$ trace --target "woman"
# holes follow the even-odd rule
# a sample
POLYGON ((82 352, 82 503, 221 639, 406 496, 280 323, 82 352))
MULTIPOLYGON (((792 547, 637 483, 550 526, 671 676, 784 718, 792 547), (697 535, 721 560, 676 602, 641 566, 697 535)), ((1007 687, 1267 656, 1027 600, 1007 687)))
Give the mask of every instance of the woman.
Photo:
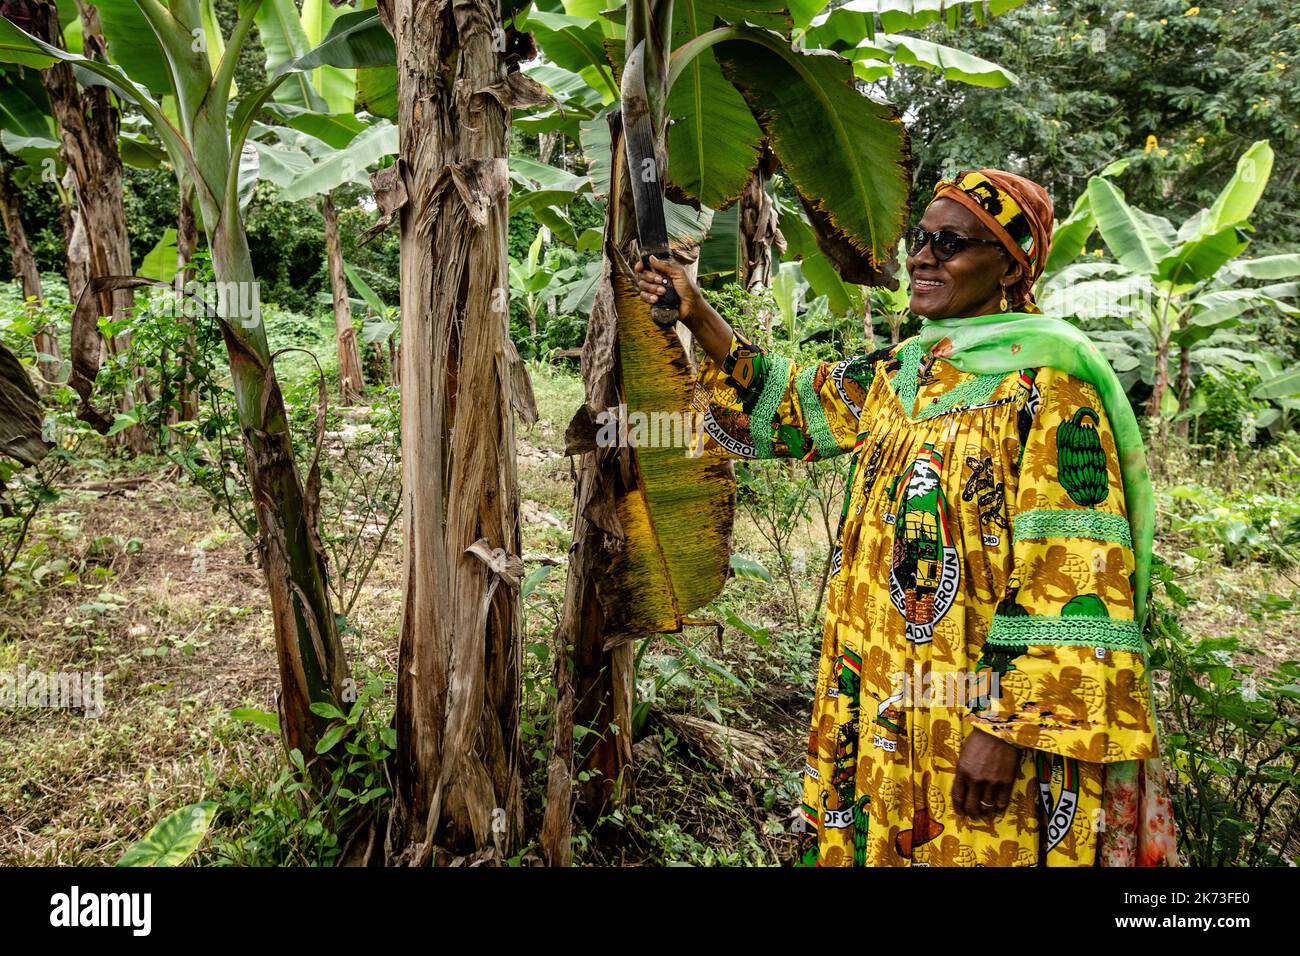
POLYGON ((1112 372, 1084 336, 1059 321, 1037 317, 1031 292, 1051 244, 1052 202, 1043 187, 1011 174, 986 168, 943 181, 907 244, 912 311, 926 319, 919 336, 869 355, 802 368, 757 348, 720 318, 679 265, 653 260, 637 269, 642 299, 654 303, 670 281, 682 300, 681 316, 707 354, 696 393, 709 451, 746 458, 853 456, 833 567, 804 780, 801 862, 810 865, 1077 865, 1175 862, 1168 804, 1160 792, 1156 741, 1137 607, 1144 607, 1150 552, 1150 490, 1132 412, 1112 372), (1119 448, 1111 419, 1123 421, 1119 448))

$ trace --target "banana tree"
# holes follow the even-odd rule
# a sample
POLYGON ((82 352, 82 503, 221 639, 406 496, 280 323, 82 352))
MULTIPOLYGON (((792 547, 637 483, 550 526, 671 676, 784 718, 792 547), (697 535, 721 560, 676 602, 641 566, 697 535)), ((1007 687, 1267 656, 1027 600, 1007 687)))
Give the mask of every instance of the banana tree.
POLYGON ((530 336, 535 343, 538 335, 537 319, 543 310, 546 302, 567 288, 578 272, 576 267, 557 269, 548 268, 543 258, 543 234, 540 230, 529 248, 526 258, 522 261, 511 258, 509 269, 511 291, 522 298, 530 329, 530 336))
MULTIPOLYGON (((364 388, 361 358, 347 291, 337 213, 331 193, 334 186, 352 177, 375 160, 396 150, 395 135, 390 151, 359 156, 357 150, 346 152, 366 126, 355 114, 356 72, 325 65, 310 71, 298 72, 276 89, 268 109, 302 132, 312 131, 331 146, 343 152, 342 157, 320 157, 325 170, 315 170, 310 190, 300 182, 285 185, 294 198, 319 195, 335 324, 341 404, 350 405, 360 398, 364 388), (339 173, 338 183, 333 182, 331 171, 339 173)), ((292 0, 264 0, 255 18, 265 51, 268 80, 284 65, 321 43, 343 13, 325 0, 304 0, 300 12, 292 0)))
POLYGON ((511 50, 514 25, 502 27, 495 2, 472 0, 432 10, 412 0, 394 0, 339 18, 330 34, 346 27, 355 38, 383 34, 388 53, 358 65, 356 103, 373 115, 397 119, 400 142, 397 162, 371 177, 381 214, 377 230, 400 221, 401 388, 406 588, 399 648, 396 714, 395 797, 384 848, 389 863, 425 865, 442 849, 501 853, 515 844, 522 828, 518 709, 521 616, 518 593, 522 568, 512 407, 527 413, 528 380, 509 339, 506 240, 510 111, 543 103, 546 91, 515 69, 520 57, 511 50))
POLYGON ((0 212, 9 242, 13 272, 20 280, 23 296, 34 324, 32 335, 37 367, 44 382, 57 382, 62 374, 58 340, 54 329, 36 319, 44 298, 40 275, 22 220, 20 191, 23 181, 37 177, 43 168, 54 168, 54 154, 57 150, 56 133, 47 98, 38 77, 9 65, 0 70, 0 139, 3 143, 3 156, 13 156, 13 161, 0 157, 0 212))
MULTIPOLYGON (((281 682, 280 721, 286 744, 311 758, 324 738, 346 674, 345 658, 325 579, 328 572, 317 543, 317 471, 313 467, 305 488, 295 463, 285 407, 266 336, 252 293, 256 281, 239 203, 241 158, 255 115, 288 77, 326 64, 348 68, 391 60, 393 50, 372 33, 358 38, 342 17, 319 47, 283 65, 266 88, 245 94, 232 112, 229 107, 236 60, 252 28, 260 0, 241 2, 235 26, 220 52, 198 38, 211 36, 210 5, 200 0, 133 0, 132 9, 145 29, 137 29, 126 46, 141 58, 145 69, 163 73, 174 97, 167 110, 120 65, 74 54, 19 29, 9 21, 0 21, 0 59, 44 70, 73 65, 105 82, 147 117, 177 173, 193 184, 218 283, 225 292, 217 317, 227 349, 238 418, 246 445, 250 484, 259 526, 258 550, 270 597, 281 682)), ((316 760, 312 767, 323 773, 325 761, 316 760)), ((125 287, 141 280, 121 280, 125 287)))
MULTIPOLYGON (((864 281, 883 282, 905 218, 909 160, 906 135, 895 111, 859 94, 850 62, 834 54, 802 54, 791 40, 794 24, 817 11, 765 0, 681 5, 637 0, 626 5, 621 42, 608 44, 613 70, 593 63, 602 81, 638 92, 635 100, 621 99, 622 111, 609 114, 608 201, 602 272, 584 351, 586 402, 568 428, 569 452, 582 454, 565 601, 556 642, 572 649, 571 667, 562 652, 554 675, 559 693, 542 847, 551 862, 567 862, 572 770, 587 770, 581 803, 588 813, 628 796, 630 777, 635 642, 657 632, 678 631, 720 591, 728 572, 734 481, 729 464, 690 458, 682 448, 603 448, 596 443, 594 416, 621 403, 640 412, 685 412, 690 408, 691 365, 674 330, 658 325, 636 293, 630 266, 640 254, 667 244, 687 262, 695 248, 669 236, 661 216, 648 215, 667 187, 673 198, 713 210, 738 199, 766 141, 788 175, 818 232, 819 245, 834 247, 864 281), (574 748, 573 729, 577 724, 594 730, 574 748)), ((538 39, 550 58, 546 36, 538 39)))
MULTIPOLYGON (((79 86, 70 63, 57 61, 40 74, 60 134, 62 158, 72 172, 79 211, 84 223, 91 276, 123 275, 132 270, 122 191, 122 163, 119 151, 120 115, 111 89, 106 85, 79 86)), ((6 0, 0 7, 5 24, 22 23, 32 35, 56 49, 65 43, 58 5, 51 0, 6 0)), ((86 55, 78 58, 87 62, 104 62, 107 56, 99 12, 96 6, 80 4, 79 39, 86 55)), ((120 326, 127 319, 133 299, 129 289, 118 289, 101 294, 98 315, 109 316, 120 326)), ((69 383, 83 396, 82 412, 90 410, 87 403, 93 371, 98 369, 98 354, 73 363, 69 383), (92 374, 81 374, 88 363, 92 374)), ((134 425, 123 432, 119 440, 133 452, 143 452, 147 441, 142 429, 134 425)), ((128 417, 142 392, 129 388, 119 398, 119 410, 128 417)), ((110 337, 106 344, 111 353, 125 352, 129 344, 124 335, 110 337)), ((96 345, 97 333, 73 338, 96 345)), ((68 294, 75 299, 83 290, 71 287, 68 294)), ((108 420, 91 420, 104 431, 108 420)))
POLYGON ((503 854, 518 841, 523 826, 519 747, 522 559, 512 408, 523 408, 528 382, 508 335, 507 202, 511 183, 508 164, 512 110, 545 101, 543 89, 514 68, 512 28, 502 26, 495 1, 471 0, 434 7, 411 0, 381 2, 377 13, 396 43, 396 69, 360 71, 358 96, 373 113, 377 86, 391 89, 400 133, 398 162, 372 177, 383 223, 400 221, 401 410, 405 537, 405 594, 397 670, 395 793, 385 848, 390 863, 419 866, 435 859, 439 849, 503 854))
POLYGON ((1085 319, 1122 318, 1136 334, 1140 354, 1122 355, 1123 334, 1106 336, 1100 344, 1112 351, 1119 374, 1133 373, 1149 360, 1152 364, 1151 391, 1146 410, 1160 437, 1191 397, 1193 350, 1220 329, 1235 325, 1250 308, 1290 311, 1287 300, 1295 296, 1295 283, 1277 282, 1300 274, 1293 256, 1272 257, 1256 262, 1237 258, 1249 245, 1249 219, 1269 179, 1274 155, 1266 140, 1253 144, 1239 159, 1235 173, 1210 208, 1201 210, 1176 229, 1167 219, 1131 206, 1117 186, 1104 176, 1093 177, 1063 226, 1060 245, 1055 242, 1041 305, 1045 311, 1085 319), (1082 248, 1095 230, 1116 262, 1082 262, 1062 265, 1082 248), (1178 374, 1175 388, 1170 388, 1171 350, 1178 349, 1178 374), (1247 278, 1270 278, 1274 283, 1260 287, 1241 284, 1247 278))

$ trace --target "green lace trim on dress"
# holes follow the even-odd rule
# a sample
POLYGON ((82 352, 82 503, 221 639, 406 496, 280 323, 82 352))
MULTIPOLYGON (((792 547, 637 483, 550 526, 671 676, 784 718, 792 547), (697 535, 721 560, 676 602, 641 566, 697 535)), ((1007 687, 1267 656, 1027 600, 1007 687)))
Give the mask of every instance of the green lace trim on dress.
POLYGON ((1006 376, 1000 373, 977 376, 960 383, 939 397, 937 401, 927 406, 913 419, 912 413, 918 390, 917 380, 923 349, 915 339, 905 344, 896 354, 901 364, 893 379, 895 390, 906 417, 913 421, 927 420, 970 405, 979 405, 987 402, 1006 376))
POLYGON ((832 433, 813 382, 820 365, 815 364, 800 372, 795 379, 796 392, 800 402, 808 435, 813 441, 815 459, 823 459, 837 456, 841 451, 832 433))
POLYGON ((1050 537, 1077 537, 1132 546, 1131 528, 1126 517, 1117 514, 1085 510, 1069 510, 1040 509, 1022 512, 1016 515, 1013 522, 1013 540, 1017 542, 1027 539, 1050 537))
POLYGON ((917 377, 922 349, 914 338, 905 343, 895 355, 901 364, 892 380, 896 394, 903 407, 904 414, 910 419, 917 392, 917 377))
POLYGON ((762 389, 750 418, 750 432, 757 458, 762 459, 774 458, 772 431, 772 422, 789 383, 789 361, 779 355, 771 355, 762 389))
POLYGON ((1138 624, 1134 621, 1099 617, 1030 615, 1024 616, 1003 616, 995 614, 985 645, 1011 647, 1032 645, 1084 645, 1143 654, 1143 645, 1138 624))

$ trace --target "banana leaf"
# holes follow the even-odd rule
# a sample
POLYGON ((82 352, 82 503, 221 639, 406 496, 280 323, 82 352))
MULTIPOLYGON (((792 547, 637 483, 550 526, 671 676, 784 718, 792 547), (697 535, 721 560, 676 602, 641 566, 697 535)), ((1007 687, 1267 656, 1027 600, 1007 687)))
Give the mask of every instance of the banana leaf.
POLYGON ((0 454, 9 456, 26 465, 35 465, 48 453, 49 447, 42 437, 43 413, 39 398, 24 367, 9 349, 0 343, 0 454))
MULTIPOLYGON (((659 444, 635 449, 635 481, 617 499, 619 517, 627 545, 612 571, 621 582, 627 619, 619 623, 628 631, 680 631, 683 617, 709 602, 721 591, 729 570, 730 536, 734 512, 734 480, 730 462, 691 457, 688 446, 665 447, 670 436, 660 434, 659 444)), ((633 281, 616 267, 613 283, 624 396, 629 415, 644 414, 651 422, 655 413, 670 413, 659 421, 680 420, 691 407, 694 375, 674 330, 661 328, 652 321, 648 304, 640 299, 633 281)))

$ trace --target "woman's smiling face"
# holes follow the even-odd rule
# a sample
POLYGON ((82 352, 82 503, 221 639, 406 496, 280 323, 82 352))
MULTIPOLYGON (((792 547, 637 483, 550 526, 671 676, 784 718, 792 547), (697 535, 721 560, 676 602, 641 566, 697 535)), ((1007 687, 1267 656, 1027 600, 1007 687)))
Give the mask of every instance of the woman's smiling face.
MULTIPOLYGON (((1003 293, 1018 281, 1021 274, 1021 266, 999 246, 971 243, 947 261, 939 261, 934 255, 932 245, 928 243, 917 254, 906 257, 906 268, 911 281, 910 311, 933 320, 997 313, 1003 293)), ((930 204, 920 222, 921 228, 930 232, 947 231, 975 239, 992 240, 996 238, 974 213, 956 201, 941 196, 930 204)))

